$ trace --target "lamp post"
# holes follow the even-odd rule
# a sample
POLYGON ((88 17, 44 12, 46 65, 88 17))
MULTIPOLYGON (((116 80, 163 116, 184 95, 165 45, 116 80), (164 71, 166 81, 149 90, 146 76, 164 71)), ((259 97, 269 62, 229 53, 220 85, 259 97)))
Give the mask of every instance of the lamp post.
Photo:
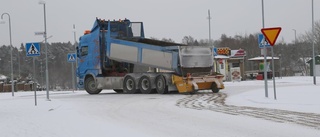
POLYGON ((313 54, 313 62, 312 60, 313 68, 313 80, 315 86, 316 84, 316 78, 315 63, 315 37, 314 22, 314 1, 312 0, 312 40, 313 54))
POLYGON ((3 16, 6 15, 9 17, 9 30, 10 44, 10 48, 11 60, 10 58, 11 62, 11 83, 12 87, 11 85, 12 91, 12 96, 14 96, 14 88, 13 73, 13 59, 12 50, 13 52, 12 44, 11 29, 11 22, 10 15, 8 13, 4 13, 1 15, 1 19, 3 20, 3 16))
MULTIPOLYGON (((267 50, 265 45, 263 49, 260 49, 264 51, 260 53, 263 53, 264 57, 264 75, 265 91, 265 97, 268 97, 268 90, 267 75, 267 66, 266 68, 267 64, 267 60, 266 58, 267 50)), ((261 1, 262 5, 262 27, 265 28, 264 15, 264 0, 261 1)))
POLYGON ((40 4, 42 4, 44 9, 44 32, 45 44, 44 42, 45 46, 46 62, 46 71, 45 69, 46 75, 46 88, 47 100, 50 101, 49 94, 49 81, 48 66, 48 53, 47 42, 47 38, 46 23, 46 2, 42 0, 40 0, 39 3, 40 4))
MULTIPOLYGON (((75 23, 73 26, 74 40, 74 46, 75 50, 74 48, 76 54, 77 52, 77 47, 76 34, 75 23)), ((76 55, 75 67, 77 70, 78 65, 77 60, 78 60, 76 55)), ((77 84, 79 80, 77 76, 76 78, 76 82, 77 84)), ((75 83, 73 79, 72 83, 73 81, 73 88, 75 89, 74 83, 75 83)), ((77 87, 76 90, 78 89, 77 87)))

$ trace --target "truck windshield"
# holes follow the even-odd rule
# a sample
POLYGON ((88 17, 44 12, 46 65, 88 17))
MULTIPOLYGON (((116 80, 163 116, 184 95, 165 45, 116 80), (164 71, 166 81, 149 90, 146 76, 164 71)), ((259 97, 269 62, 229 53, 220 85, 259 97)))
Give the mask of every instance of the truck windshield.
MULTIPOLYGON (((115 37, 119 37, 119 38, 123 37, 125 38, 140 37, 144 37, 143 32, 142 22, 134 22, 124 21, 122 22, 111 22, 110 27, 111 32, 111 36, 115 37)), ((105 29, 107 29, 106 27, 105 29)))
POLYGON ((133 37, 143 37, 142 32, 143 32, 142 27, 142 23, 140 22, 132 22, 130 26, 132 30, 133 37))

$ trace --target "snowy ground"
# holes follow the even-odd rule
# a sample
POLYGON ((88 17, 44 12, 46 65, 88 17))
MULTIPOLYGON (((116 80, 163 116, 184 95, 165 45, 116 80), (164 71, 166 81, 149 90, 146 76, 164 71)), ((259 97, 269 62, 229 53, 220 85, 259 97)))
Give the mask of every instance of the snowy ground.
POLYGON ((265 97, 264 81, 248 81, 243 84, 243 82, 237 83, 225 83, 227 88, 238 88, 242 86, 246 86, 250 87, 250 85, 257 85, 262 86, 262 88, 256 89, 247 89, 247 92, 241 94, 236 96, 231 96, 227 98, 227 104, 231 104, 239 106, 247 106, 258 107, 279 109, 296 111, 301 112, 305 112, 316 113, 320 114, 320 87, 319 80, 317 85, 313 85, 313 77, 284 77, 281 79, 275 78, 276 83, 275 84, 276 90, 274 90, 273 85, 273 81, 271 80, 268 81, 268 98, 265 97), (276 92, 276 101, 275 99, 274 92, 276 92))
POLYGON ((268 87, 269 98, 265 97, 264 81, 225 82, 226 89, 222 90, 220 94, 214 94, 208 91, 202 91, 197 94, 191 95, 171 94, 167 95, 149 94, 148 95, 140 94, 129 95, 123 94, 118 94, 109 90, 104 90, 100 95, 89 95, 83 91, 62 91, 50 92, 51 101, 46 101, 46 92, 38 92, 38 105, 34 107, 34 92, 16 92, 13 98, 10 93, 0 93, 0 137, 89 137, 106 136, 129 137, 196 137, 219 136, 223 137, 227 136, 240 137, 268 137, 272 136, 277 137, 281 136, 296 137, 306 136, 307 137, 320 137, 320 84, 313 85, 312 77, 284 77, 281 79, 276 78, 276 84, 277 100, 274 100, 273 80, 268 81, 268 87))

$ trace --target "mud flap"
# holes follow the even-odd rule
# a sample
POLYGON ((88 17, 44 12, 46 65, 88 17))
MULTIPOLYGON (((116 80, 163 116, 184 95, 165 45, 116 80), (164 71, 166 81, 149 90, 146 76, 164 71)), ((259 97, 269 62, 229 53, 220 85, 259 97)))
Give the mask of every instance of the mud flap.
POLYGON ((198 85, 195 83, 191 81, 189 81, 187 80, 182 77, 174 75, 172 75, 172 81, 174 85, 175 83, 177 90, 178 88, 179 93, 186 93, 195 92, 195 90, 198 91, 198 85))

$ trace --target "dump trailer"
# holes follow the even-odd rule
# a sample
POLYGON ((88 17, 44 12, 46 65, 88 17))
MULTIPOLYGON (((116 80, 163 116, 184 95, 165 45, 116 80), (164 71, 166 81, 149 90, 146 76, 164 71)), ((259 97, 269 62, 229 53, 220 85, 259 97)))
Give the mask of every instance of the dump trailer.
POLYGON ((160 94, 164 94, 175 91, 182 93, 193 93, 199 90, 211 90, 216 93, 221 89, 224 89, 223 80, 224 75, 213 73, 213 47, 191 46, 169 42, 145 38, 143 24, 142 22, 132 22, 128 19, 120 20, 103 20, 96 18, 92 29, 85 31, 84 35, 80 37, 79 45, 77 48, 77 63, 78 61, 77 74, 78 79, 77 86, 83 88, 90 94, 98 94, 104 89, 112 89, 118 93, 125 93, 129 94, 140 93, 147 94, 155 92, 160 94))

